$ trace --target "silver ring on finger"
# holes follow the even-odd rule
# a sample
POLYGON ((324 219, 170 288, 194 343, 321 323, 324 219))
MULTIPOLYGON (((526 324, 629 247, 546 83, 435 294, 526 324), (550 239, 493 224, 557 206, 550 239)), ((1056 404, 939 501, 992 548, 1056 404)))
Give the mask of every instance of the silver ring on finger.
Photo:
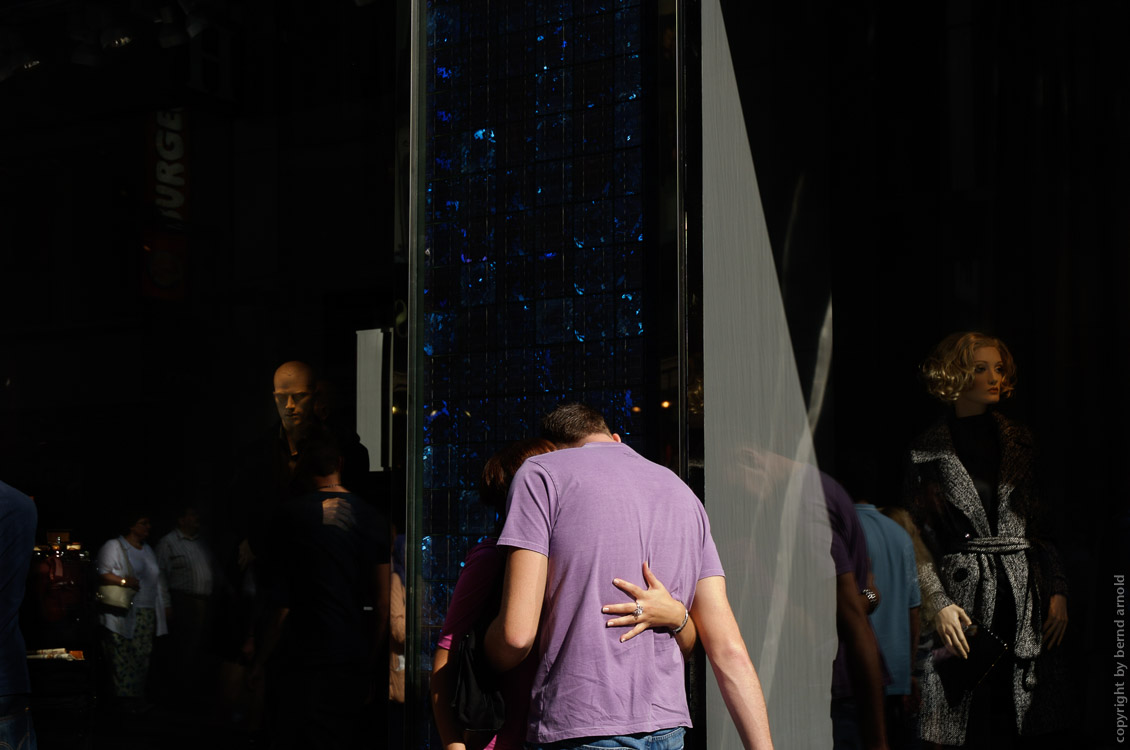
POLYGON ((633 612, 633 617, 639 618, 643 613, 643 608, 641 603, 637 601, 635 609, 633 612))

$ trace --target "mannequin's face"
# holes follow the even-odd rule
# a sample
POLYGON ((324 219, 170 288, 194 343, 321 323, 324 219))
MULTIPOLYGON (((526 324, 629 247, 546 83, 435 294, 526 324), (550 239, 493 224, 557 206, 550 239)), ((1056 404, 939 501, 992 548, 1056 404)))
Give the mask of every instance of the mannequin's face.
POLYGON ((1004 379, 1004 365, 998 349, 994 347, 981 347, 974 350, 974 374, 971 384, 959 395, 956 405, 960 411, 972 414, 983 413, 989 405, 997 404, 1000 399, 1001 386, 1004 379))
POLYGON ((310 373, 302 368, 284 364, 276 373, 274 379, 274 396, 277 410, 284 428, 288 434, 301 433, 313 417, 314 399, 313 393, 314 387, 310 373))

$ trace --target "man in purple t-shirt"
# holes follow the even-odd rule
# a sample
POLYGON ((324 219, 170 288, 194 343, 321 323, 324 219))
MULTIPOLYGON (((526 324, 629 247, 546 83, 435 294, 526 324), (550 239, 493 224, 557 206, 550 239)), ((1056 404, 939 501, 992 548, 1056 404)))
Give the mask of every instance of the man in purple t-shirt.
POLYGON ((761 687, 726 596, 723 572, 701 502, 672 472, 639 456, 610 431, 599 413, 578 403, 559 407, 542 421, 543 436, 557 444, 560 450, 528 459, 512 480, 507 521, 497 544, 510 549, 500 613, 487 632, 486 650, 496 668, 504 672, 519 663, 531 649, 539 629, 537 671, 532 688, 527 740, 535 746, 563 750, 617 737, 615 747, 682 748, 683 728, 691 725, 685 697, 683 660, 674 636, 665 630, 648 630, 623 643, 601 610, 602 604, 621 594, 612 583, 617 574, 646 562, 676 600, 686 601, 730 712, 747 748, 771 748, 767 715, 761 687))

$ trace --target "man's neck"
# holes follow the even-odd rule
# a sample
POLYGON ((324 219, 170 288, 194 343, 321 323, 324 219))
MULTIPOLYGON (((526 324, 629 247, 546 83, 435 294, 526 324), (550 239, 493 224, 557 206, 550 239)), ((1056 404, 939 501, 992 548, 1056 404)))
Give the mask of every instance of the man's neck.
POLYGON ((597 432, 582 439, 567 447, 581 447, 590 443, 620 443, 619 435, 601 432, 597 432))
POLYGON ((314 477, 314 487, 319 490, 326 488, 340 491, 342 487, 340 472, 335 472, 325 476, 314 477))

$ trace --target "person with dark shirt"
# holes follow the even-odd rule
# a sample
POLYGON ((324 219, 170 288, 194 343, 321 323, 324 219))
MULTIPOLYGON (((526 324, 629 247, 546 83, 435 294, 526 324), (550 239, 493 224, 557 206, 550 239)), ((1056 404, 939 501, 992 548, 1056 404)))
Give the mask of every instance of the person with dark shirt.
POLYGON ((286 504, 276 522, 278 546, 272 556, 279 568, 271 593, 265 638, 257 653, 253 679, 257 679, 274 655, 277 679, 268 688, 276 693, 281 720, 273 723, 280 730, 273 747, 352 747, 361 735, 369 704, 376 705, 374 685, 386 658, 391 566, 387 524, 373 507, 343 485, 341 480, 342 456, 334 437, 321 431, 304 442, 295 475, 312 491, 286 504), (323 502, 333 498, 349 506, 350 522, 330 524, 323 523, 323 502))
POLYGON ((884 750, 888 747, 883 707, 883 691, 890 678, 880 654, 877 640, 868 617, 879 605, 879 593, 871 574, 864 530, 855 512, 852 500, 842 486, 828 475, 820 474, 832 532, 832 556, 835 563, 836 581, 836 615, 839 646, 833 665, 832 698, 833 737, 835 748, 866 748, 870 750, 884 750))
POLYGON ((30 497, 0 481, 0 746, 36 750, 37 744, 30 711, 30 684, 26 661, 25 642, 19 627, 19 610, 24 597, 27 575, 33 550, 37 519, 36 506, 30 497))

